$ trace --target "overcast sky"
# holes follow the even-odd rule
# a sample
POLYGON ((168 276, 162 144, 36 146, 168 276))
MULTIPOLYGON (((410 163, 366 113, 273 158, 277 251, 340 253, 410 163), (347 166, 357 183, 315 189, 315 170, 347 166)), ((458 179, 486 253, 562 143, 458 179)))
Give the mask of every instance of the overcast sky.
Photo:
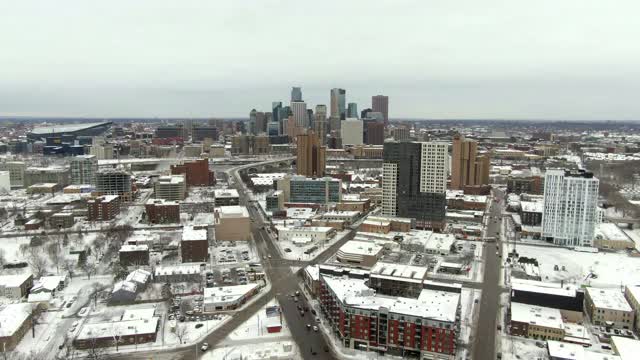
POLYGON ((268 111, 272 100, 289 101, 291 86, 302 86, 303 98, 312 106, 329 103, 329 88, 338 87, 347 89, 347 102, 357 102, 359 110, 370 106, 371 95, 385 94, 390 96, 390 118, 640 119, 640 0, 538 0, 348 1, 344 0, 300 1, 220 1, 154 0, 64 1, 0 0, 0 115, 36 115, 108 117, 204 117, 247 116, 252 108, 268 111))

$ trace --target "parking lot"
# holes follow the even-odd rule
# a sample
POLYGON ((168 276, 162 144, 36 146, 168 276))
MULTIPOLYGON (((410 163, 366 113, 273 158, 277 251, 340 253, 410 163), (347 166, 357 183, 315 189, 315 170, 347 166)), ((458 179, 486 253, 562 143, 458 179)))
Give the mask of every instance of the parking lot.
POLYGON ((242 263, 257 261, 257 258, 254 249, 246 243, 230 242, 222 242, 211 248, 211 255, 213 264, 222 265, 242 263))

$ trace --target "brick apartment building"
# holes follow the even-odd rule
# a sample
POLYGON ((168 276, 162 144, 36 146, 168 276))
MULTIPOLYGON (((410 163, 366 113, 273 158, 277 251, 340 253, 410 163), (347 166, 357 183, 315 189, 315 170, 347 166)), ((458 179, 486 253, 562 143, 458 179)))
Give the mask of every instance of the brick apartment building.
POLYGON ((120 212, 120 197, 117 195, 103 195, 87 201, 88 209, 88 217, 89 221, 108 221, 114 219, 120 212))
POLYGON ((208 258, 208 231, 206 228, 202 229, 198 229, 192 226, 185 226, 183 230, 183 235, 181 245, 182 262, 206 262, 208 258))
POLYGON ((119 251, 119 258, 121 265, 128 266, 139 265, 149 265, 149 247, 146 245, 136 245, 124 244, 119 251))
POLYGON ((208 159, 201 159, 190 162, 186 162, 181 165, 171 165, 171 174, 174 175, 184 174, 186 177, 187 186, 206 186, 215 185, 216 181, 214 172, 209 169, 209 164, 208 159))
POLYGON ((320 266, 319 298, 322 312, 329 321, 334 332, 345 347, 356 349, 381 352, 399 356, 414 356, 423 359, 453 359, 456 351, 456 340, 459 326, 460 293, 428 289, 423 289, 417 298, 410 298, 380 295, 366 285, 367 273, 358 271, 345 274, 335 274, 333 270, 320 266))
POLYGON ((153 224, 180 223, 180 205, 178 201, 169 201, 161 199, 149 199, 145 205, 147 220, 149 223, 153 224))

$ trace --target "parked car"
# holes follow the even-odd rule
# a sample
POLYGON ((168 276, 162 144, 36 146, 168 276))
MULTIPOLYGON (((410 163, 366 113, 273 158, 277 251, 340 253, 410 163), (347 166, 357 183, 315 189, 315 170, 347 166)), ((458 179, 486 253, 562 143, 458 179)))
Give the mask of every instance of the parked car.
POLYGON ((314 332, 316 332, 320 329, 318 327, 314 325, 313 328, 314 332))
POLYGON ((203 352, 207 351, 209 347, 208 343, 203 343, 203 344, 200 349, 201 349, 202 353, 203 352))

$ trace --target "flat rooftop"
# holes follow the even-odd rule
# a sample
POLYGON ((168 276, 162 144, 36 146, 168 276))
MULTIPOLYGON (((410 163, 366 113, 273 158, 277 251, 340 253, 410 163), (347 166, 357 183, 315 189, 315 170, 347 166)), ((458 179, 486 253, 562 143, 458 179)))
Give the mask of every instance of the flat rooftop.
POLYGON ((606 309, 620 311, 625 311, 629 312, 633 310, 632 309, 624 297, 623 293, 617 289, 613 288, 609 289, 587 287, 586 290, 587 294, 591 299, 595 307, 601 309, 606 309))
POLYGON ((511 302, 511 320, 513 321, 550 328, 559 329, 563 329, 563 323, 562 316, 559 310, 545 307, 529 305, 515 302, 511 302))
POLYGON ((367 255, 376 255, 382 251, 383 247, 372 242, 364 241, 350 240, 343 245, 339 250, 341 252, 350 254, 367 255))

